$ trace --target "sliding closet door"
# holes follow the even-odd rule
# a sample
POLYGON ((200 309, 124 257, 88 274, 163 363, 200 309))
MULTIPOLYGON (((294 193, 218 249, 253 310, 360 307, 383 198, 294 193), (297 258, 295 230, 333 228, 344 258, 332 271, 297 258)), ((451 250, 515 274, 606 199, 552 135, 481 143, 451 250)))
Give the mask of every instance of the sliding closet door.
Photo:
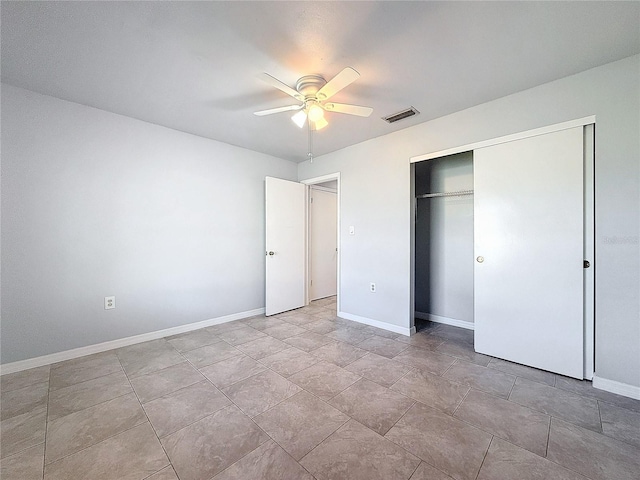
POLYGON ((481 353, 577 378, 583 378, 583 127, 569 129, 474 150, 474 288, 475 350, 481 353))

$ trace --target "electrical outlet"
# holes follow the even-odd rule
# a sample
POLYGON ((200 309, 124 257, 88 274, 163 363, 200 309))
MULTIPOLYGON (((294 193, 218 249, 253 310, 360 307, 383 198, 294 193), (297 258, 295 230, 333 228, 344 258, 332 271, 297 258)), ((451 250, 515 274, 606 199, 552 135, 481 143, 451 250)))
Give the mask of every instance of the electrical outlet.
POLYGON ((370 283, 370 291, 371 293, 375 293, 376 291, 376 284, 374 283, 370 283))
POLYGON ((116 297, 114 296, 106 296, 108 297, 104 297, 104 309, 114 309, 116 306, 116 297))

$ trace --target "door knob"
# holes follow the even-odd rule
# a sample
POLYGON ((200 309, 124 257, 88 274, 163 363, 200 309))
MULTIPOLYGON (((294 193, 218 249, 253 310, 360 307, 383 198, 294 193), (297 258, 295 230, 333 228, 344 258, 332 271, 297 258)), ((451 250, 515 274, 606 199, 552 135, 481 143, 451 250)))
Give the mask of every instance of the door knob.
POLYGON ((476 260, 477 260, 478 263, 483 263, 484 261, 484 257, 482 256, 478 256, 476 260))
POLYGON ((268 254, 270 256, 272 256, 276 254, 272 251, 269 251, 268 254))

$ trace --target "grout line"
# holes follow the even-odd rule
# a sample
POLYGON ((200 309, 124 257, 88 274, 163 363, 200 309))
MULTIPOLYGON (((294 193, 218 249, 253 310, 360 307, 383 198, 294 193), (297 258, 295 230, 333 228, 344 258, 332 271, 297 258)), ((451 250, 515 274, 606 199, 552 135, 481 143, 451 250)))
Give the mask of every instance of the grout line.
POLYGON ((472 387, 469 386, 468 390, 461 401, 460 401, 451 414, 451 418, 455 416, 455 414, 462 404, 466 399, 472 390, 472 387))
MULTIPOLYGON (((145 409, 140 399, 131 382, 131 379, 125 370, 124 372, 126 377, 129 382, 131 388, 139 403, 140 407, 144 414, 147 420, 147 422, 151 428, 169 463, 173 469, 175 474, 175 469, 169 456, 157 433, 156 429, 151 422, 145 409)), ((121 365, 123 369, 125 368, 121 365)))
POLYGON ((49 405, 51 389, 51 383, 50 385, 51 375, 51 370, 49 373, 47 397, 45 416, 45 430, 43 450, 42 467, 42 474, 44 479, 45 472, 46 462, 46 454, 47 440, 49 424, 49 405))
POLYGON ((494 440, 495 436, 492 435, 492 437, 483 457, 483 459, 479 469, 475 477, 476 480, 479 476, 485 461, 488 454, 488 452, 494 440))
POLYGON ((547 431, 547 440, 545 448, 545 453, 544 458, 546 458, 548 457, 548 453, 550 438, 551 422, 552 418, 553 417, 549 416, 549 423, 547 431))

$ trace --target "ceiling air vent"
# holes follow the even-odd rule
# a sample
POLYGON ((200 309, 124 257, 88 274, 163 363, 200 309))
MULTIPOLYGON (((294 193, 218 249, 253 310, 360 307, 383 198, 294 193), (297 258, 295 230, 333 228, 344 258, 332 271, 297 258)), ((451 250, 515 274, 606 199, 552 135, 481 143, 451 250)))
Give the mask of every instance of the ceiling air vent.
POLYGON ((421 113, 413 107, 409 108, 399 112, 382 118, 384 120, 389 123, 393 123, 398 121, 415 115, 421 113))

